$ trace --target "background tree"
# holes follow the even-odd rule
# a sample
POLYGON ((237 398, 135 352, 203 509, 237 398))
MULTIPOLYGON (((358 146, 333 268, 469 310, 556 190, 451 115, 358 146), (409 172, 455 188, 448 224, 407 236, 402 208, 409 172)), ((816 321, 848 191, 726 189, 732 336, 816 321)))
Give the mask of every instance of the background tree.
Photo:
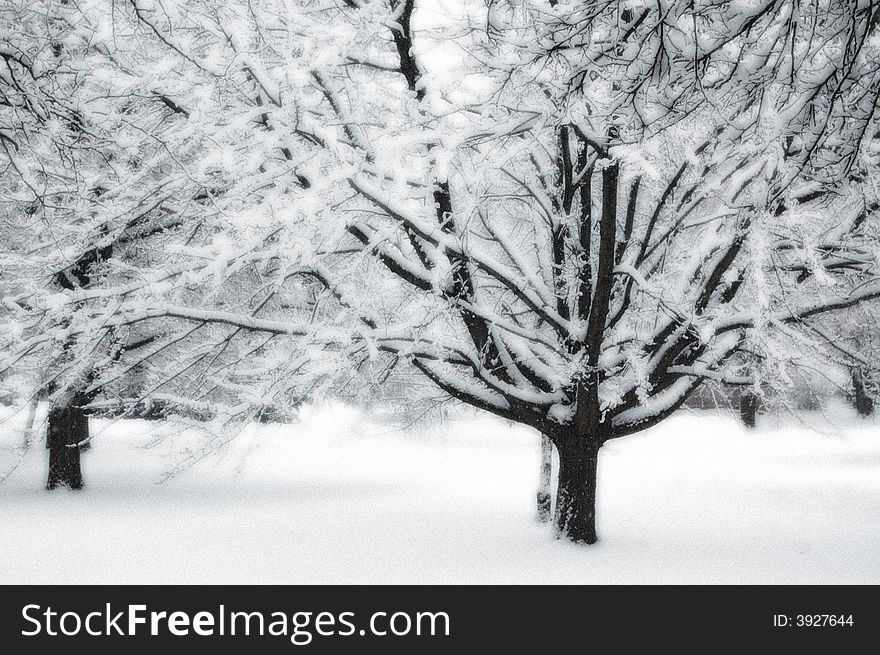
POLYGON ((4 300, 3 371, 29 371, 39 379, 39 394, 50 398, 46 439, 51 450, 49 486, 80 487, 79 449, 88 442, 88 414, 97 411, 118 416, 148 415, 192 421, 215 437, 206 446, 206 452, 224 442, 235 430, 214 428, 251 420, 283 420, 308 393, 341 370, 324 345, 311 350, 305 337, 295 344, 236 325, 241 316, 273 311, 302 320, 303 334, 328 323, 327 289, 319 271, 296 268, 297 234, 284 233, 273 221, 284 200, 271 195, 269 205, 259 200, 290 156, 278 144, 245 139, 253 121, 256 135, 273 132, 262 115, 234 118, 206 110, 206 104, 244 98, 247 114, 262 101, 248 72, 175 77, 165 61, 168 44, 158 38, 139 5, 98 4, 86 6, 36 2, 4 14, 9 32, 2 123, 7 166, 4 170, 4 300), (193 308, 201 305, 215 312, 201 321, 191 310, 180 315, 160 309, 169 306, 193 308))

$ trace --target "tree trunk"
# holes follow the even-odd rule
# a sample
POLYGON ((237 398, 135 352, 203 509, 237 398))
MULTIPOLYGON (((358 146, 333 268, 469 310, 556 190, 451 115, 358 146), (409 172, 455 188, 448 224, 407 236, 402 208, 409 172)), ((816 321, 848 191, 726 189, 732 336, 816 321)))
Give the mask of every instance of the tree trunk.
POLYGON ((38 396, 35 394, 33 398, 28 403, 27 412, 24 425, 22 437, 22 448, 26 449, 30 446, 33 436, 33 427, 35 420, 36 411, 38 406, 39 400, 38 396))
POLYGON ((557 535, 576 543, 591 544, 597 542, 596 527, 596 496, 599 441, 593 439, 573 439, 569 442, 561 441, 557 443, 559 462, 555 524, 557 535))
POLYGON ((740 404, 740 410, 741 418, 745 426, 749 428, 754 428, 756 425, 756 418, 758 407, 758 396, 752 392, 745 392, 741 395, 740 404))
POLYGON ((857 367, 852 369, 851 375, 854 395, 853 399, 855 408, 860 416, 870 416, 874 411, 874 401, 870 396, 865 386, 864 374, 861 368, 857 367))
POLYGON ((542 434, 541 439, 541 457, 539 477, 539 482, 537 494, 537 521, 544 523, 550 522, 552 516, 551 511, 552 505, 551 486, 552 464, 552 456, 553 446, 548 436, 542 434))
POLYGON ((83 483, 80 462, 80 443, 89 438, 88 417, 83 409, 80 395, 74 395, 72 399, 65 404, 53 405, 49 411, 47 421, 47 447, 49 451, 49 468, 47 489, 51 490, 65 485, 71 489, 82 489, 83 483))

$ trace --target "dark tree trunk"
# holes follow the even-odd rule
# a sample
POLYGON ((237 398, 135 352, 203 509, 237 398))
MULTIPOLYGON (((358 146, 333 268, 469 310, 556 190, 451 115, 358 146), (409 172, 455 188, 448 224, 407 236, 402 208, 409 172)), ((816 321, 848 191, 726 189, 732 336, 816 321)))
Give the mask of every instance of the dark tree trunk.
POLYGON ((864 374, 861 368, 856 367, 852 369, 853 399, 854 405, 859 415, 864 416, 869 416, 873 414, 874 410, 874 401, 869 394, 865 384, 864 374))
POLYGON ((758 409, 758 396, 751 392, 745 392, 741 395, 740 404, 740 412, 741 418, 745 426, 749 428, 754 428, 756 425, 756 417, 758 409))
POLYGON ((596 525, 596 495, 599 442, 594 439, 582 439, 557 442, 557 448, 559 463, 555 524, 557 535, 576 543, 591 544, 597 542, 596 525))
POLYGON ((552 452, 553 446, 551 440, 546 435, 542 435, 541 440, 541 457, 539 477, 539 482, 537 494, 537 518, 539 522, 545 523, 550 522, 552 515, 551 479, 552 473, 552 452))
POLYGON ((89 438, 88 416, 83 409, 80 396, 75 395, 69 402, 52 406, 49 411, 47 421, 47 447, 49 451, 49 468, 47 489, 51 490, 65 485, 71 489, 82 489, 83 483, 80 462, 81 443, 89 438))

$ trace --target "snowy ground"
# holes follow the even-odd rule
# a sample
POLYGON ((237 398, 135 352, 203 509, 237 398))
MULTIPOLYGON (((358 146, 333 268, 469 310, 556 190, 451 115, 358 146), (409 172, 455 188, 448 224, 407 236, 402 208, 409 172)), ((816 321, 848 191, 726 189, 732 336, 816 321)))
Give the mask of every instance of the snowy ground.
POLYGON ((43 492, 46 450, 35 446, 20 458, 20 413, 0 422, 0 477, 17 467, 0 486, 0 583, 880 583, 880 426, 858 421, 841 410, 831 417, 809 416, 811 429, 788 422, 747 434, 734 421, 709 414, 681 414, 648 433, 610 443, 600 454, 600 544, 582 548, 555 541, 547 528, 532 520, 539 443, 531 431, 486 417, 460 418, 438 427, 403 431, 372 421, 354 410, 336 406, 307 411, 297 425, 260 426, 163 483, 170 466, 198 446, 195 436, 179 433, 157 438, 158 423, 93 421, 94 447, 83 456, 86 491, 43 492))

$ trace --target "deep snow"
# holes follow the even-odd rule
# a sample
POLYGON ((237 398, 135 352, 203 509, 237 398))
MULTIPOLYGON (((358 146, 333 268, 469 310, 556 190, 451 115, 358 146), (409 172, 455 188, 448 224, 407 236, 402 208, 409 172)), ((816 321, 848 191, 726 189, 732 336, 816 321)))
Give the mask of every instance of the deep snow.
MULTIPOLYGON (((807 426, 765 418, 763 429, 747 433, 732 419, 710 413, 680 414, 651 431, 607 444, 600 457, 599 545, 578 547, 554 540, 549 529, 533 521, 539 445, 534 432, 484 415, 463 416, 440 425, 403 431, 350 408, 334 405, 306 410, 297 424, 253 427, 216 452, 160 484, 172 466, 199 448, 201 436, 147 421, 93 421, 93 448, 82 456, 87 487, 83 492, 43 492, 47 451, 34 445, 0 487, 0 583, 880 583, 880 425, 858 420, 840 408, 829 416, 809 415, 807 426)), ((0 425, 0 477, 10 471, 20 455, 20 427, 25 412, 7 409, 0 425)))

